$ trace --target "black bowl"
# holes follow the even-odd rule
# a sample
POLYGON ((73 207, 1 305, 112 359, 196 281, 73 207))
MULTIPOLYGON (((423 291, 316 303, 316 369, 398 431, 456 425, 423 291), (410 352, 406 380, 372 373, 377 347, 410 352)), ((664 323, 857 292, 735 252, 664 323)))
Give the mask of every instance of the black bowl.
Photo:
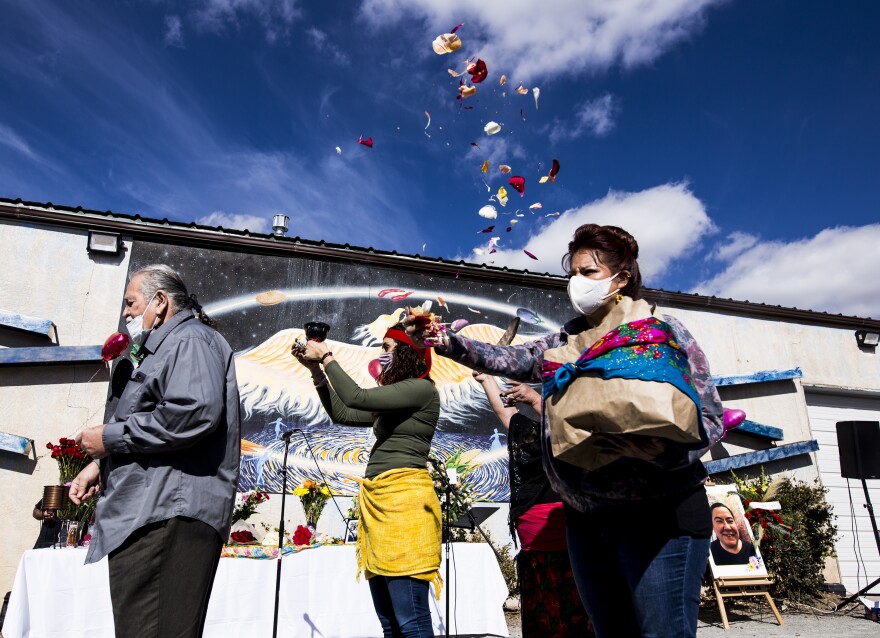
POLYGON ((326 339, 331 328, 331 326, 322 322, 307 322, 304 326, 304 328, 307 339, 321 342, 326 339))

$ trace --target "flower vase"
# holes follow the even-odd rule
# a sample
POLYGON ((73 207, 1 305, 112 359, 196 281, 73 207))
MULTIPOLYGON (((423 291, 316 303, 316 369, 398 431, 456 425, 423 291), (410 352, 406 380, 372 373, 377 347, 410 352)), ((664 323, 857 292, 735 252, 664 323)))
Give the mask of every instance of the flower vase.
POLYGON ((306 523, 306 526, 313 536, 316 532, 317 522, 317 518, 313 519, 308 519, 306 523))

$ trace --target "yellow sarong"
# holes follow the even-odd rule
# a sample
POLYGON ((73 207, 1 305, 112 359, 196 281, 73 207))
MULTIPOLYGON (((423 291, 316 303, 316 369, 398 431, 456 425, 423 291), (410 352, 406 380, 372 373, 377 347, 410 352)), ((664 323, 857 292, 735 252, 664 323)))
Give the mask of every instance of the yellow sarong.
POLYGON ((357 544, 357 578, 363 572, 368 579, 375 575, 397 577, 406 576, 434 583, 435 594, 438 600, 443 583, 440 574, 441 518, 440 505, 427 469, 398 468, 384 472, 373 479, 363 479, 359 493, 358 501, 360 513, 357 544))

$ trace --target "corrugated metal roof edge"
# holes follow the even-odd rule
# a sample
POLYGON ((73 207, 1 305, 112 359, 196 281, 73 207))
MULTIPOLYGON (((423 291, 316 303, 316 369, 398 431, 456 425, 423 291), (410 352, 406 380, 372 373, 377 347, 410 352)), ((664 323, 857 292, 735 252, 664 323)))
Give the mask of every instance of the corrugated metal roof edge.
MULTIPOLYGON (((561 276, 443 259, 406 254, 367 247, 334 244, 295 237, 278 237, 272 234, 252 233, 247 230, 228 229, 174 221, 96 210, 0 197, 0 217, 122 233, 137 238, 170 240, 185 244, 198 243, 228 250, 274 254, 295 253, 316 258, 350 260, 354 259, 392 265, 402 265, 424 271, 455 272, 479 279, 503 280, 507 282, 565 288, 567 279, 561 276)), ((644 288, 644 297, 656 303, 688 309, 710 309, 717 312, 840 328, 880 330, 880 320, 707 296, 697 294, 644 288)))

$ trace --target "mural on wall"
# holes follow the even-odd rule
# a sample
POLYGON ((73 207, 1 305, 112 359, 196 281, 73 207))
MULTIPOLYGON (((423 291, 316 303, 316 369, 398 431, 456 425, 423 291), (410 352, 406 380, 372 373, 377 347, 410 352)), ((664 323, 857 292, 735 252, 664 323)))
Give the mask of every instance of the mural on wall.
MULTIPOLYGON (((438 275, 370 264, 255 255, 137 242, 132 251, 131 272, 151 263, 166 263, 177 270, 234 349, 242 408, 241 491, 257 487, 279 493, 284 447, 279 434, 294 428, 288 463, 288 486, 294 486, 305 479, 322 480, 315 460, 332 488, 342 495, 355 495, 374 441, 371 429, 334 425, 321 405, 308 372, 289 354, 306 321, 323 321, 332 327, 327 341, 345 371, 364 388, 377 385, 368 371, 369 362, 378 356, 384 331, 403 316, 405 306, 433 301, 433 311, 449 322, 468 323, 459 331, 464 336, 492 343, 498 342, 513 317, 522 319, 514 344, 535 339, 559 328, 571 315, 564 291, 549 291, 501 282, 469 281, 454 275, 438 275)), ((441 396, 441 415, 431 453, 442 461, 457 453, 469 469, 467 480, 480 500, 505 501, 509 499, 506 436, 490 409, 481 386, 473 380, 469 369, 436 355, 431 373, 441 396)))

